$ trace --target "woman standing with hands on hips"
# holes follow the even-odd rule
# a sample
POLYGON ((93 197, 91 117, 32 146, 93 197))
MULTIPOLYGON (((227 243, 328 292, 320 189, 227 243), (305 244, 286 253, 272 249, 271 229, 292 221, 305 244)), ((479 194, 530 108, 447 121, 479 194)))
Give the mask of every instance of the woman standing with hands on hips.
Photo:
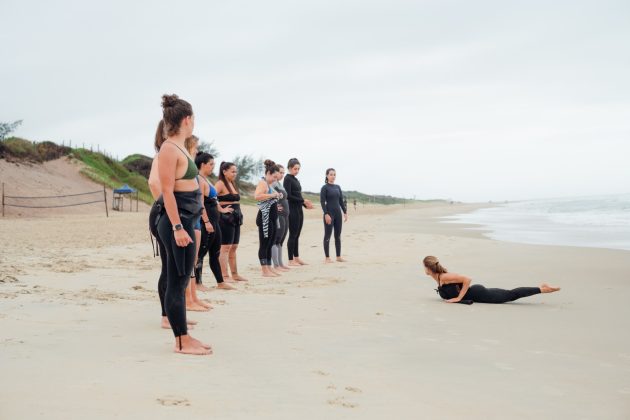
POLYGON ((157 223, 157 232, 166 249, 167 257, 167 283, 165 295, 165 311, 176 339, 175 352, 187 354, 202 355, 212 354, 211 347, 193 338, 188 334, 186 318, 185 290, 191 274, 196 255, 196 247, 193 239, 195 235, 193 225, 201 213, 200 193, 196 178, 198 172, 194 161, 185 149, 185 139, 193 134, 194 118, 192 105, 174 95, 163 95, 162 100, 164 127, 166 139, 161 146, 158 161, 159 181, 162 194, 161 206, 165 211, 159 213, 157 223))
POLYGON ((324 213, 324 239, 323 243, 326 263, 332 263, 329 253, 329 248, 331 235, 334 231, 336 259, 339 263, 347 261, 341 257, 341 244, 342 216, 344 223, 348 221, 347 209, 340 186, 335 184, 336 178, 336 171, 332 168, 326 169, 326 176, 325 183, 320 192, 320 201, 322 209, 324 213))
POLYGON ((287 167, 289 172, 285 177, 283 185, 287 193, 287 198, 289 202, 289 238, 287 248, 288 248, 289 266, 296 266, 307 265, 304 261, 299 258, 299 238, 303 225, 304 218, 302 206, 308 209, 314 208, 310 200, 304 199, 301 192, 301 185, 299 181, 296 177, 299 173, 301 168, 300 162, 296 157, 289 160, 287 167))

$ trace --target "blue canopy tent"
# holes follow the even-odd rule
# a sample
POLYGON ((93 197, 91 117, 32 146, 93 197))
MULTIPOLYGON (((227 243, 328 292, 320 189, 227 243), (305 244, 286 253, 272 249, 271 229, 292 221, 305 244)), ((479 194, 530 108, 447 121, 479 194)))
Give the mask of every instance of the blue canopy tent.
POLYGON ((127 195, 129 196, 130 206, 130 211, 132 211, 133 196, 135 193, 136 205, 136 213, 138 210, 138 201, 139 195, 137 190, 132 188, 127 184, 125 184, 121 187, 113 190, 113 199, 112 206, 113 210, 123 211, 124 196, 127 195))

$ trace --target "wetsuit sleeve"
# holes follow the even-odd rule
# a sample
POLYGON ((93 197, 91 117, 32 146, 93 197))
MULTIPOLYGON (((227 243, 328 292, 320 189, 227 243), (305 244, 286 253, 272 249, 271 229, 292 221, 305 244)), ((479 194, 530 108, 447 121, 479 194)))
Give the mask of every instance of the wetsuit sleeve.
POLYGON ((327 212, 326 203, 326 196, 327 190, 326 185, 324 185, 321 190, 320 193, 320 202, 322 209, 323 213, 325 214, 329 213, 327 212))
POLYGON ((340 206, 342 209, 344 214, 348 213, 347 212, 347 209, 345 201, 344 203, 343 194, 340 186, 339 189, 339 202, 340 206))
POLYGON ((287 192, 287 196, 290 201, 293 201, 299 203, 304 203, 304 200, 299 192, 295 191, 293 187, 294 183, 298 182, 293 179, 286 177, 284 183, 285 189, 287 192))

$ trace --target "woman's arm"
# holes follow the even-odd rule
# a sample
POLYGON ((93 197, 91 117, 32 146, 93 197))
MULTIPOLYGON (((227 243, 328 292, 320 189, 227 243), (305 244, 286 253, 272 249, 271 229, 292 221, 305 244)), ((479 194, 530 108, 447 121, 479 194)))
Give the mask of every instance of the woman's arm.
MULTIPOLYGON (((165 147, 163 146, 159 155, 159 179, 163 196, 165 209, 170 221, 173 226, 181 224, 181 220, 178 211, 177 205, 174 194, 175 178, 177 167, 178 156, 173 148, 169 146, 165 147)), ((174 236, 177 246, 184 247, 193 242, 189 235, 184 229, 174 230, 174 236)))
POLYGON ((320 202, 324 215, 328 214, 327 213, 326 204, 326 195, 327 191, 326 184, 323 186, 322 187, 320 193, 320 202))
POLYGON ((265 201, 270 199, 277 198, 279 195, 278 191, 271 194, 268 193, 268 185, 265 181, 261 180, 257 186, 255 192, 254 198, 258 201, 265 201))
POLYGON ((161 193, 159 178, 158 163, 158 155, 153 159, 150 172, 148 182, 149 187, 154 200, 157 200, 161 193))
POLYGON ((440 275, 440 282, 444 284, 457 283, 461 283, 462 285, 459 295, 455 298, 447 300, 447 302, 452 303, 456 303, 462 300, 469 288, 471 283, 471 279, 466 276, 454 273, 445 273, 440 275))

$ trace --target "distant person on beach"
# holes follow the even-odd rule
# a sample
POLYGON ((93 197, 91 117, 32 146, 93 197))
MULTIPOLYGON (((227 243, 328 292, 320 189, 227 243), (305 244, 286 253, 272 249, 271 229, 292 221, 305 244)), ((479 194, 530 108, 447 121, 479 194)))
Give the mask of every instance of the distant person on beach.
POLYGON ((236 184, 237 168, 235 164, 231 162, 222 162, 219 169, 219 179, 216 184, 219 205, 223 210, 232 209, 232 212, 225 212, 221 211, 219 222, 222 233, 222 244, 220 254, 220 260, 223 276, 225 280, 238 281, 248 281, 244 277, 240 276, 238 272, 236 252, 238 248, 240 240, 241 225, 243 224, 243 217, 240 206, 240 195, 236 184))
POLYGON ((162 194, 161 205, 163 209, 157 217, 157 233, 165 248, 167 256, 167 284, 164 302, 165 310, 176 340, 175 352, 198 355, 212 354, 211 347, 195 339, 188 334, 186 315, 185 290, 191 275, 196 255, 194 224, 202 211, 199 186, 196 179, 198 171, 192 158, 185 149, 185 140, 192 135, 194 124, 193 110, 190 104, 174 95, 163 95, 162 100, 164 129, 167 139, 162 143, 158 157, 159 182, 162 194))
POLYGON ((325 183, 321 189, 320 194, 320 201, 323 212, 324 228, 324 237, 323 244, 326 263, 332 263, 329 252, 330 239, 334 229, 335 246, 336 250, 336 259, 339 263, 347 261, 341 257, 341 239, 342 223, 348 221, 347 206, 340 186, 335 184, 336 178, 336 172, 334 168, 330 168, 326 170, 325 183))
POLYGON ((289 172, 285 177, 284 182, 284 187, 287 193, 287 198, 289 202, 289 229, 288 250, 289 266, 299 266, 307 264, 299 257, 299 239, 303 225, 304 218, 302 206, 308 209, 314 208, 310 200, 304 199, 301 192, 301 185, 298 179, 296 178, 300 171, 301 165, 298 159, 293 158, 289 160, 287 167, 289 172))
POLYGON ((354 199, 353 200, 354 211, 358 210, 357 209, 356 207, 357 205, 357 201, 358 200, 354 199))
POLYGON ((289 203, 287 199, 287 193, 282 183, 283 179, 285 176, 285 168, 281 165, 277 164, 279 170, 276 174, 275 181, 272 185, 272 188, 283 196, 278 201, 278 227, 272 249, 272 260, 274 268, 279 271, 290 271, 289 267, 285 265, 283 261, 282 250, 283 245, 288 233, 289 223, 289 203))
POLYGON ((275 182, 277 173, 279 169, 273 161, 269 160, 265 160, 264 164, 265 168, 265 174, 256 187, 254 196, 259 210, 257 215, 256 222, 259 233, 259 247, 258 256, 261 267, 263 277, 276 277, 281 275, 272 268, 272 249, 275 239, 278 220, 278 199, 283 195, 274 190, 271 185, 275 182))
POLYGON ((212 173, 215 165, 213 156, 204 152, 200 152, 196 154, 195 162, 200 174, 200 186, 204 200, 204 209, 207 219, 204 220, 204 229, 201 230, 201 244, 199 248, 197 263, 195 267, 195 276, 198 290, 205 291, 211 290, 202 284, 203 263, 206 253, 209 257, 209 266, 214 276, 217 283, 217 288, 229 290, 233 289, 233 287, 224 282, 219 258, 220 254, 222 236, 219 224, 219 211, 226 213, 230 213, 234 210, 231 208, 224 209, 217 204, 217 193, 216 189, 208 179, 212 173))
MULTIPOLYGON (((161 119, 156 130, 154 146, 157 155, 153 159, 148 181, 148 183, 154 202, 150 211, 149 224, 150 231, 152 235, 156 240, 158 249, 156 253, 160 256, 161 262, 161 272, 158 281, 158 294, 161 306, 162 316, 161 327, 165 329, 171 329, 164 306, 164 301, 167 283, 167 253, 164 244, 158 235, 156 221, 159 214, 163 207, 158 201, 162 193, 159 180, 158 161, 158 154, 163 143, 166 139, 164 131, 164 120, 161 119)), ((187 319, 187 325, 196 325, 198 322, 187 319)))
MULTIPOLYGON (((191 281, 188 282, 188 286, 186 290, 186 306, 187 310, 192 311, 205 312, 212 309, 211 305, 198 298, 197 293, 197 283, 195 270, 193 269, 191 276, 191 281)), ((196 180, 201 192, 199 199, 202 207, 201 213, 194 223, 195 243, 196 246, 195 259, 193 267, 197 267, 197 259, 201 243, 202 219, 204 220, 204 230, 211 228, 209 224, 205 224, 208 220, 205 210, 203 207, 204 202, 203 197, 203 191, 201 188, 201 182, 197 174, 196 180)), ((198 137, 192 135, 185 139, 185 146, 190 156, 196 156, 197 153, 198 137)))
POLYGON ((446 268, 441 265, 437 257, 432 256, 428 256, 423 259, 423 264, 425 269, 425 273, 436 281, 439 287, 436 290, 442 299, 449 303, 455 303, 472 304, 473 302, 499 304, 514 301, 518 299, 542 293, 552 293, 560 290, 560 287, 552 287, 545 283, 542 284, 538 287, 521 287, 509 290, 496 288, 487 288, 481 285, 476 284, 471 286, 471 279, 466 276, 454 273, 449 273, 446 268))

